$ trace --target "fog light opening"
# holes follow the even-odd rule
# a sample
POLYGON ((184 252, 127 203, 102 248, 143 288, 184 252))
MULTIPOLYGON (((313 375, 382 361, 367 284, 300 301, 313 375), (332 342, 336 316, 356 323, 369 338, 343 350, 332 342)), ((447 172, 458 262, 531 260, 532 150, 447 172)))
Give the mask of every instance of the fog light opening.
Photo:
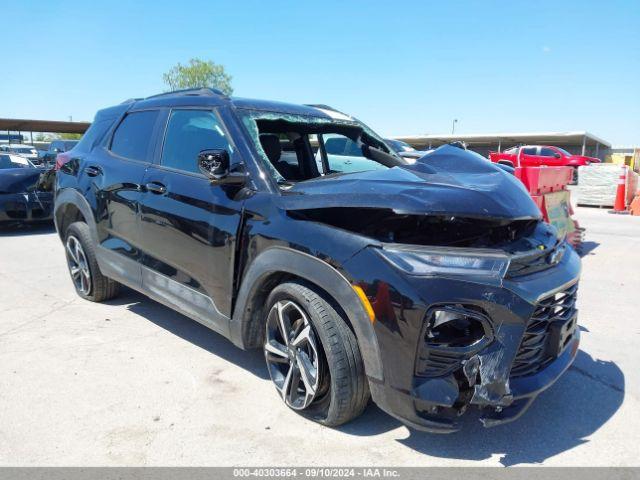
POLYGON ((429 319, 429 325, 426 331, 425 341, 431 346, 459 348, 470 347, 477 344, 487 338, 491 333, 490 328, 487 321, 479 315, 459 307, 447 307, 436 309, 432 311, 429 319))

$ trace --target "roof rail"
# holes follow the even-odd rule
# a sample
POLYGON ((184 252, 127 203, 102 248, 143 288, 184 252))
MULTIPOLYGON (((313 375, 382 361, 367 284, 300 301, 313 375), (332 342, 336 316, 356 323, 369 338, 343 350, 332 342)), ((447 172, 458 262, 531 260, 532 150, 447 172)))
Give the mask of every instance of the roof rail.
POLYGON ((340 113, 343 113, 341 112, 330 106, 323 104, 305 104, 305 106, 306 106, 323 109, 333 111, 340 113))
POLYGON ((150 99, 168 96, 215 96, 228 97, 221 90, 213 88, 207 87, 201 87, 197 88, 192 88, 160 93, 160 94, 153 95, 145 98, 145 100, 150 99))
POLYGON ((121 105, 135 102, 143 99, 141 98, 130 98, 120 103, 121 105))

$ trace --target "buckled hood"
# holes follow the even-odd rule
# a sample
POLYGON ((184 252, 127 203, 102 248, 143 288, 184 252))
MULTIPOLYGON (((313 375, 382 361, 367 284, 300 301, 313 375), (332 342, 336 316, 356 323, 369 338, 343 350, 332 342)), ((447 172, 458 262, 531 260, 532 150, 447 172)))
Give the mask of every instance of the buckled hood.
POLYGON ((522 184, 516 178, 479 155, 456 147, 445 145, 418 160, 415 164, 380 170, 330 176, 298 183, 280 197, 281 207, 287 210, 298 210, 337 207, 388 208, 399 214, 464 216, 469 218, 530 219, 541 219, 541 213, 522 184))

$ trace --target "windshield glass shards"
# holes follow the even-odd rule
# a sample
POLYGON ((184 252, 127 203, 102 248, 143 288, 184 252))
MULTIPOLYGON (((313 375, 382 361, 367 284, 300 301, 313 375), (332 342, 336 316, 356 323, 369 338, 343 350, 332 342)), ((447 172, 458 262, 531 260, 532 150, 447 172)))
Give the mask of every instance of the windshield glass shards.
POLYGON ((407 163, 387 146, 384 141, 364 125, 356 121, 348 121, 337 119, 273 112, 241 110, 241 117, 265 166, 277 183, 282 186, 313 179, 350 173, 386 169, 407 163))

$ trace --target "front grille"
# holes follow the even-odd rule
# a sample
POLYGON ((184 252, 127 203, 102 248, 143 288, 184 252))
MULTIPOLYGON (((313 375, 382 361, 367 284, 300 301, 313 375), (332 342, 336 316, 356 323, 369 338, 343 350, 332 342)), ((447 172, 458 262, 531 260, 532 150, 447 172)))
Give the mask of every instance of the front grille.
POLYGON ((513 363, 510 375, 513 378, 531 375, 543 369, 558 356, 569 342, 576 327, 576 315, 577 311, 575 306, 578 284, 574 285, 560 292, 545 298, 539 302, 527 325, 519 348, 513 363))

